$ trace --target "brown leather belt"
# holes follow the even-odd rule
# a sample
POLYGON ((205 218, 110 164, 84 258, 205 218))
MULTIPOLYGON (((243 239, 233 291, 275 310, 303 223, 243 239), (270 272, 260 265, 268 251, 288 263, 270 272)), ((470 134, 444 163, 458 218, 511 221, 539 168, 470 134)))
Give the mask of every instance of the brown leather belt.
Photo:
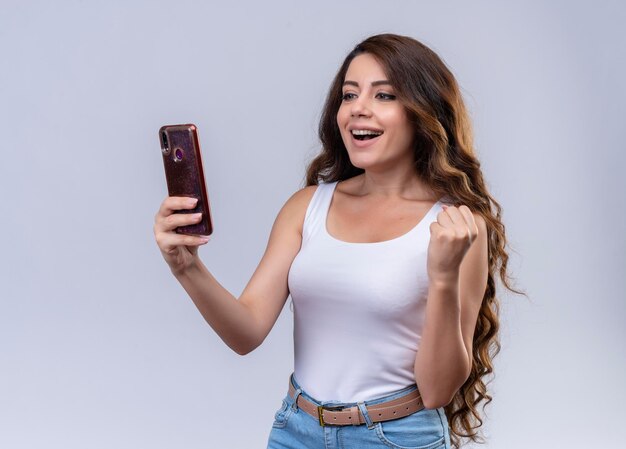
MULTIPOLYGON (((339 407, 318 405, 308 400, 300 394, 297 399, 297 406, 314 418, 319 420, 320 426, 331 425, 343 426, 346 425, 360 425, 366 422, 357 405, 345 408, 339 407)), ((419 391, 415 390, 406 395, 395 399, 366 407, 369 417, 373 423, 397 419, 407 416, 424 408, 419 391)), ((295 394, 296 390, 291 381, 289 383, 289 396, 293 398, 295 394)))

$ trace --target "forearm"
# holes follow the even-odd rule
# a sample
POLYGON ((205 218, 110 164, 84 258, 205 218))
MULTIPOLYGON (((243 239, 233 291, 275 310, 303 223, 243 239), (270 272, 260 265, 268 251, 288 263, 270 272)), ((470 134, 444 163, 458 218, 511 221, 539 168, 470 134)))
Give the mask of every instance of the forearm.
POLYGON ((249 352, 258 345, 256 328, 253 315, 247 307, 237 299, 215 279, 202 262, 198 258, 197 262, 181 273, 173 273, 192 300, 206 321, 227 345, 236 352, 243 355, 249 352))
POLYGON ((448 404, 454 395, 467 379, 470 367, 470 360, 463 341, 461 326, 461 309, 459 295, 459 286, 458 277, 444 282, 431 282, 429 288, 423 332, 416 358, 414 368, 415 379, 427 408, 436 408, 448 404))

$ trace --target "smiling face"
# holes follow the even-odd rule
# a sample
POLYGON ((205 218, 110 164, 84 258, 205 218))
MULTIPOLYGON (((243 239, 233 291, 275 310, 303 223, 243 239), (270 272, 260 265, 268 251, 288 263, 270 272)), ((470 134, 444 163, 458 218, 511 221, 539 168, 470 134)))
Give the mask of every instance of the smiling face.
POLYGON ((390 167, 398 163, 413 163, 413 149, 414 129, 409 122, 404 106, 396 99, 395 92, 388 80, 383 68, 371 54, 365 53, 357 56, 352 60, 347 70, 342 89, 342 102, 337 113, 337 121, 343 141, 353 165, 359 168, 368 169, 376 167, 390 167))

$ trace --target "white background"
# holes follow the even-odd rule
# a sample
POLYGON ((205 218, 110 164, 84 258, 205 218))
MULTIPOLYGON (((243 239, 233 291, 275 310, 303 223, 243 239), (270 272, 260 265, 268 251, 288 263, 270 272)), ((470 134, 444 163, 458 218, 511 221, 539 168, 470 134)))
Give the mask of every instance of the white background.
POLYGON ((215 226, 213 240, 201 249, 202 258, 219 281, 238 297, 262 256, 275 215, 290 195, 303 186, 305 164, 319 151, 316 129, 327 89, 344 56, 362 39, 381 32, 403 33, 421 40, 444 59, 458 79, 474 121, 477 150, 490 191, 503 206, 514 285, 527 290, 531 300, 502 291, 502 343, 484 429, 491 448, 618 447, 626 414, 625 279, 626 240, 623 121, 626 114, 625 6, 619 1, 428 2, 422 1, 209 2, 193 1, 68 1, 46 2, 1 0, 0 7, 0 135, 2 144, 0 238, 0 448, 264 448, 274 415, 285 393, 293 362, 292 316, 288 306, 262 347, 244 358, 230 351, 204 321, 163 262, 152 234, 153 217, 166 192, 157 131, 162 124, 195 122, 199 127, 215 226))

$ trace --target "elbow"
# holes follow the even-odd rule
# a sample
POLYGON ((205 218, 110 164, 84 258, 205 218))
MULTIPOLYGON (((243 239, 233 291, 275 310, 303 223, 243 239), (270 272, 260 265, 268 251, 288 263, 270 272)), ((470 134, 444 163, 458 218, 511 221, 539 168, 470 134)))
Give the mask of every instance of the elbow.
POLYGON ((249 341, 245 341, 235 342, 228 345, 233 351, 239 355, 243 356, 248 354, 252 352, 261 345, 261 341, 247 340, 249 341))
POLYGON ((430 409, 435 409, 449 405, 463 386, 468 376, 465 377, 456 381, 452 381, 447 383, 439 382, 433 385, 425 386, 425 388, 420 388, 420 395, 425 408, 430 409))
POLYGON ((236 345, 230 346, 233 351, 239 355, 244 356, 250 353, 255 350, 258 346, 259 345, 253 345, 249 344, 247 345, 236 345))
POLYGON ((243 356, 248 354, 254 350, 256 348, 252 347, 248 347, 242 348, 236 347, 238 348, 230 348, 236 353, 239 355, 243 356))
POLYGON ((445 396, 423 395, 422 393, 422 401, 426 409, 435 409, 446 406, 452 402, 454 395, 450 396, 445 396))

